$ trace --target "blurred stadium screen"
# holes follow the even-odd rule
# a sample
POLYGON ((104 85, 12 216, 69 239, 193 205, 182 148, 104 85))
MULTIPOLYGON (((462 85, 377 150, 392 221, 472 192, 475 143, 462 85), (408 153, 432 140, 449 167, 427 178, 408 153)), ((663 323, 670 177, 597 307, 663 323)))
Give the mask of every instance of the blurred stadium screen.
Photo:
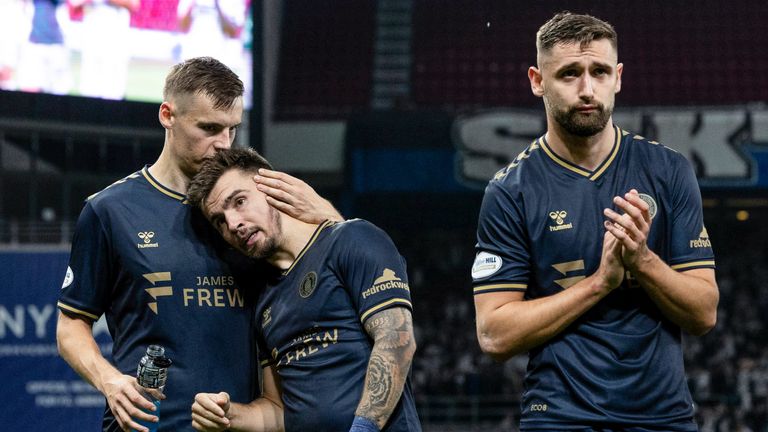
POLYGON ((251 82, 251 0, 204 1, 174 0, 135 0, 134 10, 110 5, 104 0, 55 0, 45 1, 3 0, 0 5, 0 89, 6 90, 145 102, 161 102, 163 82, 169 67, 183 59, 203 55, 216 57, 236 71, 246 84, 246 106, 250 106, 251 82), (230 27, 224 29, 220 15, 225 17, 230 27))

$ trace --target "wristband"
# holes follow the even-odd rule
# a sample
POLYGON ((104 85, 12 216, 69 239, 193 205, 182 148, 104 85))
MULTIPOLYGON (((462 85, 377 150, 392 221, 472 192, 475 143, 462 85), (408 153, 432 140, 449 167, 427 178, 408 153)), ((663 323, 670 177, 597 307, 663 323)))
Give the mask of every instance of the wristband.
POLYGON ((359 416, 355 416, 349 432, 380 432, 380 430, 376 423, 375 423, 369 419, 359 416))

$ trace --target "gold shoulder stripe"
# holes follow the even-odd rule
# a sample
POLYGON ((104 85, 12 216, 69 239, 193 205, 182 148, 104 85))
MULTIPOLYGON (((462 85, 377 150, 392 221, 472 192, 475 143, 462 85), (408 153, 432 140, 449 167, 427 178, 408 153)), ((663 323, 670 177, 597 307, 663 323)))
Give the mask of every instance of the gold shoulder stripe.
POLYGON ((505 284, 497 284, 478 286, 473 289, 474 294, 479 294, 487 292, 496 291, 525 291, 527 288, 527 284, 513 283, 509 283, 505 284))
POLYGON ((301 259, 306 252, 313 244, 315 242, 321 231, 328 227, 336 224, 336 222, 329 220, 327 220, 320 224, 317 228, 310 239, 298 255, 294 261, 288 269, 283 272, 283 275, 287 275, 296 265, 301 259))
POLYGON ((590 178, 590 180, 594 181, 601 176, 606 169, 612 164, 617 154, 618 154, 621 143, 621 139, 623 136, 621 129, 614 125, 615 131, 615 142, 610 156, 594 174, 590 178))
POLYGON ((141 172, 145 179, 155 188, 162 193, 172 198, 176 199, 180 201, 184 201, 186 200, 185 196, 166 188, 157 182, 149 173, 147 167, 144 167, 141 172))
POLYGON ((412 303, 406 299, 400 298, 394 298, 379 304, 370 308, 361 315, 360 321, 363 322, 372 314, 381 310, 391 305, 395 304, 399 304, 406 305, 410 309, 412 309, 412 303))
POLYGON ((61 302, 57 302, 57 306, 61 309, 81 315, 90 318, 94 320, 98 320, 100 318, 99 317, 95 315, 85 311, 69 306, 61 302))
POLYGON ((542 138, 538 138, 532 142, 529 147, 522 151, 505 167, 497 172, 492 179, 496 181, 501 179, 507 175, 510 171, 518 166, 521 162, 523 160, 528 158, 534 150, 540 148, 538 141, 542 138))
POLYGON ((694 267, 715 267, 715 260, 704 260, 702 261, 697 261, 679 264, 673 265, 669 267, 675 270, 683 270, 694 267))
POLYGON ((133 173, 121 179, 114 182, 105 188, 98 192, 92 194, 87 197, 86 200, 87 201, 91 200, 102 192, 114 186, 125 182, 130 179, 137 178, 139 177, 138 173, 133 173))

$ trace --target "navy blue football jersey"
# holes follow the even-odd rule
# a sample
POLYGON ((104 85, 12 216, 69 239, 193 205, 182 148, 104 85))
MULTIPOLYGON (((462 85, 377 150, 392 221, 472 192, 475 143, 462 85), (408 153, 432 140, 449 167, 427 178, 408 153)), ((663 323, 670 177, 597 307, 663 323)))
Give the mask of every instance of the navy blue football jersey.
MULTIPOLYGON (((561 158, 552 151, 543 137, 536 140, 511 163, 491 180, 486 190, 479 217, 477 255, 472 270, 474 295, 504 290, 525 292, 525 299, 534 299, 556 294, 598 270, 602 249, 604 208, 614 208, 612 198, 635 188, 649 205, 652 222, 647 245, 665 262, 678 271, 714 267, 714 256, 703 220, 700 192, 693 170, 683 156, 667 147, 615 127, 616 139, 610 155, 593 171, 588 171, 561 158)), ((664 316, 629 273, 623 283, 560 334, 530 351, 522 404, 522 428, 528 430, 568 430, 598 424, 645 425, 671 431, 694 430, 692 399, 686 384, 681 343, 681 329, 664 316)))
MULTIPOLYGON (((271 281, 258 301, 259 355, 262 365, 274 367, 280 377, 286 432, 336 432, 349 430, 362 395, 367 367, 373 344, 364 327, 365 321, 378 312, 393 307, 403 307, 412 310, 405 262, 390 239, 382 230, 363 220, 352 220, 342 223, 322 223, 291 267, 278 275, 271 281)), ((400 400, 383 430, 391 432, 421 431, 408 378, 400 400)))
MULTIPOLYGON (((60 294, 58 306, 63 312, 96 320, 104 313, 113 340, 112 361, 121 372, 135 376, 138 363, 149 344, 161 345, 172 360, 160 414, 160 431, 192 430, 190 408, 196 393, 222 390, 230 393, 234 401, 247 403, 258 395, 258 362, 254 337, 255 326, 254 317, 255 298, 260 287, 250 272, 254 272, 254 264, 226 245, 199 212, 184 201, 185 197, 160 185, 145 168, 117 182, 88 199, 77 222, 65 285, 60 294)), ((104 424, 104 430, 120 430, 107 406, 104 424)))

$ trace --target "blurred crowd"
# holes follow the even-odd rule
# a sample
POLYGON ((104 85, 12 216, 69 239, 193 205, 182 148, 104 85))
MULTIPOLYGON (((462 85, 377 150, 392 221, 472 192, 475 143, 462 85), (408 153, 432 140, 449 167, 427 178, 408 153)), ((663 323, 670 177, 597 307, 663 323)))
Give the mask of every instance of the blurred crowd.
POLYGON ((764 432, 768 431, 768 318, 764 311, 768 310, 768 256, 765 244, 746 248, 734 242, 730 254, 722 253, 718 256, 717 274, 721 297, 718 312, 718 324, 713 331, 701 338, 685 338, 685 356, 690 388, 698 405, 697 418, 702 432, 764 432))
MULTIPOLYGON (((515 430, 527 359, 526 355, 517 356, 504 363, 495 362, 479 350, 475 334, 474 310, 469 271, 474 255, 474 232, 469 230, 447 230, 435 229, 413 233, 394 231, 392 236, 408 262, 415 312, 415 328, 419 348, 413 367, 413 384, 423 418, 435 400, 448 397, 469 400, 476 396, 482 406, 493 395, 509 404, 505 415, 494 417, 494 425, 501 430, 515 430)), ((739 229, 713 227, 709 222, 708 227, 716 252, 718 281, 721 294, 716 328, 703 337, 684 337, 686 370, 696 407, 696 419, 701 432, 768 432, 768 313, 768 249, 765 230, 757 226, 739 229)), ((442 419, 425 418, 425 425, 442 419)), ((467 421, 464 417, 457 416, 457 421, 467 421)), ((496 430, 486 425, 483 430, 496 430)))

